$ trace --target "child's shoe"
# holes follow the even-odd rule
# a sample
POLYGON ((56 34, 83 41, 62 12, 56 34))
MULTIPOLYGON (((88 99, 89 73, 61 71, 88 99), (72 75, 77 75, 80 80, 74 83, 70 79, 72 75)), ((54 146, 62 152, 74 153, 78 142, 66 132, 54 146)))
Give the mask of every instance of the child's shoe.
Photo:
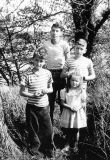
POLYGON ((52 149, 45 149, 45 151, 43 152, 46 157, 51 158, 54 156, 54 150, 52 149))
POLYGON ((34 157, 39 160, 45 156, 35 148, 29 148, 28 146, 27 150, 30 155, 34 158, 34 157))
POLYGON ((71 146, 69 150, 70 152, 70 154, 77 154, 78 152, 78 145, 76 145, 72 148, 71 146))

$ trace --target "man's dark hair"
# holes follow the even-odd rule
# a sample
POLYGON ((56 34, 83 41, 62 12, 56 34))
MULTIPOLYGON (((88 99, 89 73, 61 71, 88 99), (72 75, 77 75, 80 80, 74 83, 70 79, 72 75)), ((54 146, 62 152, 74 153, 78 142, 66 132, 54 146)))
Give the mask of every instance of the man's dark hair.
POLYGON ((64 27, 59 23, 57 22, 53 24, 51 28, 55 27, 56 28, 60 28, 62 32, 64 29, 64 27))

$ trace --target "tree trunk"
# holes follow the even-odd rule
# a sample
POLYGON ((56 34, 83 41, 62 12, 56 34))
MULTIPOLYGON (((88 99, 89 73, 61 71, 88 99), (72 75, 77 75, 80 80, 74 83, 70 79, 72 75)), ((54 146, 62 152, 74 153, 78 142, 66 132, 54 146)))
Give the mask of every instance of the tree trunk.
POLYGON ((75 35, 75 39, 79 38, 77 37, 79 36, 87 40, 88 44, 87 49, 87 53, 84 55, 87 57, 91 57, 91 53, 93 48, 94 41, 96 37, 96 35, 99 30, 104 23, 108 18, 110 14, 110 10, 109 8, 104 11, 103 10, 102 18, 101 20, 97 20, 94 25, 92 21, 92 15, 93 17, 92 12, 93 12, 92 9, 95 4, 94 5, 94 0, 92 0, 88 2, 89 1, 84 1, 76 0, 75 2, 71 0, 72 13, 74 22, 75 24, 76 31, 75 35))

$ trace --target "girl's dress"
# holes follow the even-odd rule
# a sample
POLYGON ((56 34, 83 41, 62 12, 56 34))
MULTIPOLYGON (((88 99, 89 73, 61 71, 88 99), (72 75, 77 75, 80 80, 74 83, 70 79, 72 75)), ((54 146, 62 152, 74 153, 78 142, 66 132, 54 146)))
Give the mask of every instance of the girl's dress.
POLYGON ((85 89, 81 89, 77 88, 79 89, 69 90, 69 92, 66 91, 66 89, 61 90, 61 99, 65 101, 65 103, 67 103, 70 107, 70 109, 64 107, 63 110, 61 117, 61 127, 68 128, 80 128, 87 127, 87 123, 86 110, 86 93, 85 89), (76 110, 74 111, 70 110, 72 109, 76 110))

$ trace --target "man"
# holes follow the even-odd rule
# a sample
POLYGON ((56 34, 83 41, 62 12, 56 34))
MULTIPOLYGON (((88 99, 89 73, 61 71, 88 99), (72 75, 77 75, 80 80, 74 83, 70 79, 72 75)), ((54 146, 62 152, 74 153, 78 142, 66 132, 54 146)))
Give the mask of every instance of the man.
MULTIPOLYGON (((62 71, 62 69, 64 65, 65 61, 70 54, 70 48, 67 42, 63 40, 62 36, 63 34, 63 27, 58 23, 56 23, 52 25, 50 33, 51 37, 51 39, 47 41, 46 41, 44 45, 47 51, 47 60, 46 65, 47 63, 47 70, 48 68, 51 72, 53 77, 53 93, 49 94, 50 111, 50 114, 52 122, 53 124, 53 119, 54 105, 56 98, 57 92, 58 94, 58 101, 60 104, 60 90, 64 88, 65 84, 65 80, 64 78, 60 78, 60 75, 62 71)), ((61 105, 60 106, 60 110, 62 110, 61 105)))

